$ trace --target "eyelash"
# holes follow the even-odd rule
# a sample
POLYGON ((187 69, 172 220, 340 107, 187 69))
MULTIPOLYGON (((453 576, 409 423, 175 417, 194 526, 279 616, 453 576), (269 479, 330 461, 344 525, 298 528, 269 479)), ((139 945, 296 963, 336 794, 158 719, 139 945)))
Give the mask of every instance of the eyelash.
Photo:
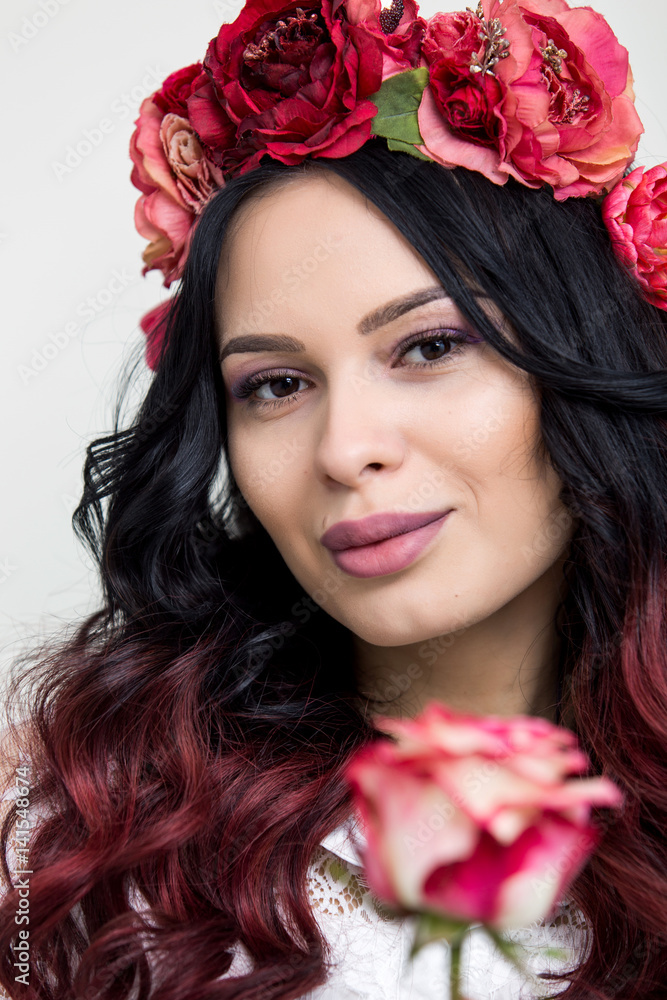
MULTIPOLYGON (((431 330, 414 334, 402 343, 398 356, 400 359, 414 347, 441 341, 454 347, 442 358, 416 363, 410 367, 419 368, 445 366, 470 343, 477 343, 482 340, 460 330, 435 331, 431 330)), ((248 404, 261 410, 272 409, 288 404, 300 395, 303 390, 299 390, 281 399, 273 400, 264 400, 250 399, 253 393, 263 385, 273 381, 281 380, 288 377, 305 381, 302 376, 298 376, 287 370, 279 370, 266 374, 260 373, 248 377, 233 389, 234 398, 241 400, 250 400, 248 404)))

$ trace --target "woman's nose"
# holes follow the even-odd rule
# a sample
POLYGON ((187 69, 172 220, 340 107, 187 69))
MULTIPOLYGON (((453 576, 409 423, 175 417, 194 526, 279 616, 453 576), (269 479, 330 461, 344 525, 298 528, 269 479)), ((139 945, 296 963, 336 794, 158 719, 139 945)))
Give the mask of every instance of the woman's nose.
POLYGON ((405 454, 407 425, 401 415, 402 409, 388 380, 367 371, 361 372, 349 369, 331 380, 322 403, 319 422, 316 428, 315 459, 316 469, 324 476, 349 486, 355 485, 365 470, 395 469, 401 465, 405 454))

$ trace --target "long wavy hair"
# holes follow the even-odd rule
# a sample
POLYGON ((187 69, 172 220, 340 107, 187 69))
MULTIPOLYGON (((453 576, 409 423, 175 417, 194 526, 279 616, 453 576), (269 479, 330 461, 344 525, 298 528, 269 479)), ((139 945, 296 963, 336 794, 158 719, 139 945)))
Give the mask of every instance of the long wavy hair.
MULTIPOLYGON (((291 167, 270 160, 221 188, 200 217, 178 294, 173 299, 157 370, 127 426, 120 419, 126 384, 119 390, 112 433, 87 447, 82 498, 73 516, 74 529, 97 559, 104 605, 70 631, 17 661, 10 691, 9 721, 14 741, 30 758, 30 802, 41 817, 30 839, 30 976, 28 985, 16 985, 18 888, 8 892, 0 909, 0 981, 13 997, 58 1000, 192 1000, 290 1000, 326 981, 331 954, 308 902, 306 875, 318 841, 350 815, 351 797, 343 772, 353 753, 378 734, 361 709, 355 683, 350 632, 299 586, 238 489, 228 462, 223 387, 216 347, 214 291, 221 246, 239 204, 311 169, 334 171, 374 203, 418 251, 468 319, 500 354, 532 377, 541 407, 542 448, 563 482, 561 500, 577 520, 565 568, 568 589, 556 619, 561 642, 559 719, 568 718, 596 773, 609 775, 625 792, 625 807, 601 822, 601 840, 569 893, 587 922, 585 957, 577 968, 549 978, 567 1000, 664 997, 667 978, 667 425, 667 315, 647 303, 616 260, 596 200, 571 198, 559 204, 548 187, 535 191, 510 180, 501 188, 473 171, 451 170, 388 149, 373 139, 347 158, 303 162, 291 167), (517 337, 513 345, 477 304, 470 279, 496 302, 517 337), (252 958, 252 972, 225 980, 237 945, 252 958)), ((13 831, 10 814, 2 827, 3 859, 13 831)))

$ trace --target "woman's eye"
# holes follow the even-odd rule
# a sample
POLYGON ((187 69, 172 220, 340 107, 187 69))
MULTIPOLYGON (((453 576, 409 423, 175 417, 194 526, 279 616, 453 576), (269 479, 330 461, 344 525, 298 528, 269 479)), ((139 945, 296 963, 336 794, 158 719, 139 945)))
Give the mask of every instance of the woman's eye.
POLYGON ((263 401, 273 401, 269 395, 260 396, 259 392, 265 388, 270 389, 273 393, 277 391, 279 396, 282 394, 284 398, 289 398, 290 395, 295 395, 294 391, 290 392, 290 390, 294 390, 298 383, 308 381, 303 378, 287 374, 286 375, 276 376, 262 382, 257 390, 258 396, 257 398, 263 401))
MULTIPOLYGON (((456 358, 469 343, 478 343, 482 339, 462 330, 449 330, 445 332, 436 330, 414 335, 401 344, 397 353, 399 363, 394 367, 423 368, 433 368, 448 364, 456 358), (412 362, 404 360, 414 352, 414 358, 412 362)), ((249 405, 262 409, 286 405, 298 398, 303 390, 298 388, 299 383, 309 383, 307 379, 288 370, 279 370, 267 374, 261 373, 248 377, 232 389, 232 395, 238 400, 248 400, 249 405)))
POLYGON ((423 339, 402 348, 399 356, 403 359, 414 352, 416 361, 414 363, 418 366, 428 365, 432 362, 442 360, 452 353, 451 346, 451 338, 442 336, 423 339))

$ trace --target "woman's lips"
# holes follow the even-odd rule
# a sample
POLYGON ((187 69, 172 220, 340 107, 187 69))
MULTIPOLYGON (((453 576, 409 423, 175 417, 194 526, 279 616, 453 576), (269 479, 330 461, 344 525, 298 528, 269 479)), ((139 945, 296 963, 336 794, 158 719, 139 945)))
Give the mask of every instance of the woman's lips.
POLYGON ((451 510, 437 519, 417 529, 386 539, 366 545, 331 551, 331 556, 338 567, 351 576, 362 578, 367 578, 395 573, 409 565, 423 550, 436 535, 452 511, 451 510))

